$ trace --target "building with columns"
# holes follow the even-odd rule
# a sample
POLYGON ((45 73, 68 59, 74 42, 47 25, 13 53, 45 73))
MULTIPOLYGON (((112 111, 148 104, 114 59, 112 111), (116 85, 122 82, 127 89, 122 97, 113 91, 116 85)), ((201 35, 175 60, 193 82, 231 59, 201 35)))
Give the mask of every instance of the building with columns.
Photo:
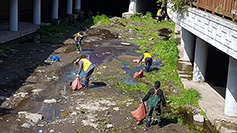
MULTIPOLYGON (((193 62, 193 81, 207 81, 207 77, 223 79, 221 80, 225 82, 225 99, 224 114, 228 116, 237 116, 237 25, 235 16, 231 19, 225 19, 222 17, 215 15, 215 10, 213 14, 202 10, 197 9, 197 7, 189 7, 188 10, 188 14, 184 13, 180 13, 174 12, 168 7, 168 15, 177 25, 181 26, 181 45, 184 50, 183 56, 183 60, 187 60, 193 62), (221 73, 221 71, 226 71, 226 73, 220 75, 217 73, 221 73), (207 63, 214 59, 213 64, 207 63), (207 71, 214 71, 211 73, 207 71)), ((233 7, 232 14, 236 15, 236 9, 237 7, 233 7)), ((237 2, 235 0, 234 6, 237 2)), ((171 4, 167 5, 171 7, 171 4)))
POLYGON ((26 35, 36 32, 40 25, 52 22, 52 20, 57 20, 66 15, 74 15, 81 16, 89 14, 88 12, 93 13, 92 15, 103 14, 110 16, 122 16, 122 12, 133 12, 131 13, 150 11, 157 12, 157 7, 156 0, 143 1, 141 0, 123 0, 119 1, 103 0, 100 1, 96 0, 8 0, 0 2, 0 30, 1 28, 0 37, 0 44, 7 42, 26 35), (9 37, 3 37, 7 35, 9 37))
POLYGON ((42 24, 41 23, 42 17, 50 15, 49 14, 49 12, 51 12, 51 19, 58 19, 59 15, 59 6, 62 8, 62 6, 59 4, 61 3, 65 5, 66 6, 62 9, 67 9, 66 10, 65 14, 72 14, 73 12, 79 12, 81 8, 81 0, 8 0, 10 1, 5 1, 1 2, 1 11, 0 15, 2 19, 7 18, 9 18, 9 30, 12 31, 18 31, 19 27, 18 22, 19 24, 19 15, 23 20, 26 16, 27 17, 33 18, 32 23, 38 25, 42 24), (24 12, 29 12, 27 13, 24 17, 24 12), (47 11, 49 10, 47 9, 51 8, 51 11, 47 11), (20 11, 23 14, 19 14, 20 11), (32 15, 33 16, 28 16, 28 15, 32 15), (33 8, 33 12, 32 10, 33 8))
POLYGON ((0 37, 0 44, 5 43, 32 33, 36 32, 40 26, 44 23, 49 23, 53 21, 53 20, 57 20, 62 16, 76 14, 77 14, 78 17, 81 10, 81 0, 9 0, 5 1, 1 1, 0 8, 0 30, 1 28, 0 37))

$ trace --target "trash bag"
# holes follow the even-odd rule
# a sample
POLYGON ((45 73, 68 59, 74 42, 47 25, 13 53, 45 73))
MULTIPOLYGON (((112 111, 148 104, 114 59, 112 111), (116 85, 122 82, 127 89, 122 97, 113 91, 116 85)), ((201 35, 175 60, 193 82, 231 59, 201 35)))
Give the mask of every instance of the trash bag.
POLYGON ((56 55, 55 54, 54 59, 57 63, 59 61, 59 57, 56 55))
POLYGON ((144 103, 142 102, 140 106, 137 110, 131 112, 132 116, 136 119, 137 122, 136 123, 138 126, 139 124, 142 120, 146 118, 146 108, 144 103))
POLYGON ((56 55, 54 56, 52 56, 49 58, 50 60, 58 62, 59 61, 59 57, 56 55))
POLYGON ((79 89, 77 90, 83 89, 83 87, 80 83, 80 80, 78 76, 76 76, 73 81, 72 84, 72 89, 73 91, 79 89))
POLYGON ((135 73, 134 76, 134 78, 139 78, 143 76, 143 70, 139 70, 141 71, 135 73))

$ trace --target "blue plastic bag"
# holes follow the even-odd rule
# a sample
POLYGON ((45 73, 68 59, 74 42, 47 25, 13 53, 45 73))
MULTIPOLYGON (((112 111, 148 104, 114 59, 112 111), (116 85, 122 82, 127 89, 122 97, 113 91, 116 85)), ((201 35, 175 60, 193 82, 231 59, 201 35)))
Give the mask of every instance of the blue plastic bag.
POLYGON ((56 55, 55 54, 54 59, 57 63, 59 61, 59 57, 56 55))
POLYGON ((59 61, 59 57, 56 55, 51 57, 48 59, 58 62, 59 61))

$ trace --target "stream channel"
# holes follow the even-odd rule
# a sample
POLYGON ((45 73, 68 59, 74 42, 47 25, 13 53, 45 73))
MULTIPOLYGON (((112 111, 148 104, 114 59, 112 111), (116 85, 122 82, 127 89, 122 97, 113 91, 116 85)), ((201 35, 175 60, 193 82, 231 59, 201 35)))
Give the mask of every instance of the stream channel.
MULTIPOLYGON (((134 119, 131 116, 130 112, 137 108, 136 104, 130 107, 126 106, 127 110, 120 109, 122 113, 113 113, 115 107, 111 110, 99 113, 100 109, 93 111, 83 111, 86 109, 81 107, 80 111, 75 114, 77 107, 85 102, 79 101, 84 98, 95 98, 94 94, 98 94, 97 99, 105 99, 114 94, 115 99, 131 97, 134 99, 133 103, 139 103, 139 101, 145 94, 140 92, 140 94, 135 93, 124 93, 124 91, 118 90, 111 91, 117 88, 109 86, 111 81, 98 77, 92 77, 90 81, 89 90, 80 90, 73 93, 69 84, 74 78, 77 71, 77 66, 72 63, 79 55, 75 50, 75 45, 65 45, 59 42, 41 42, 39 36, 35 34, 26 40, 13 41, 15 42, 10 44, 11 48, 10 52, 2 52, 0 58, 4 62, 0 65, 1 69, 0 95, 1 97, 0 118, 1 132, 5 133, 10 132, 70 132, 76 131, 80 132, 113 131, 108 128, 104 129, 100 127, 101 122, 94 121, 87 125, 85 123, 85 115, 88 118, 91 113, 98 113, 93 116, 106 117, 101 114, 107 114, 110 121, 113 125, 114 130, 118 132, 154 132, 158 130, 153 127, 147 130, 144 125, 137 126, 134 119), (23 119, 19 117, 19 111, 25 111, 33 113, 38 113, 43 115, 43 119, 37 123, 33 123, 28 120, 23 119), (56 55, 60 57, 60 62, 49 61, 49 57, 56 55), (49 104, 42 102, 46 99, 55 99, 58 102, 49 104), (125 122, 123 118, 125 118, 132 123, 130 125, 125 122), (30 127, 23 127, 24 124, 28 124, 30 127), (123 97, 118 95, 123 93, 123 97), (36 89, 39 92, 35 93, 36 89), (105 94, 106 91, 109 95, 105 94), (95 124, 98 124, 96 128, 95 124)), ((87 32, 82 43, 83 50, 81 54, 84 54, 97 66, 93 74, 100 75, 104 77, 108 77, 112 75, 119 76, 112 68, 115 68, 127 75, 128 78, 122 78, 123 82, 130 85, 137 85, 140 81, 133 78, 134 73, 139 71, 144 68, 144 64, 138 65, 133 60, 139 60, 141 55, 134 52, 140 48, 135 44, 122 45, 122 41, 115 35, 106 30, 93 29, 87 32)), ((188 123, 188 127, 192 129, 196 132, 214 132, 213 128, 207 120, 205 123, 197 123, 192 120, 193 113, 187 113, 185 109, 181 111, 185 117, 185 123, 188 123), (200 126, 203 130, 199 130, 200 126)), ((187 131, 184 126, 179 126, 175 120, 169 120, 164 118, 164 127, 157 131, 178 132, 187 131)), ((162 65, 159 59, 153 59, 152 72, 159 72, 157 67, 162 65)), ((166 112, 171 112, 169 105, 162 115, 166 112)), ((84 84, 83 77, 81 83, 84 84)), ((7 46, 8 44, 3 44, 7 46)))

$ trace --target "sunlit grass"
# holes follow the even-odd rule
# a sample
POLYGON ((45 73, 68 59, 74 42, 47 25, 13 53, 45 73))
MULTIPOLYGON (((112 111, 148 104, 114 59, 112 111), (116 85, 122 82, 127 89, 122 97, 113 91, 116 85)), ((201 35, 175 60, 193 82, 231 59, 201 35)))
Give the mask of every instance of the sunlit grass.
POLYGON ((82 26, 88 26, 97 25, 99 22, 101 26, 102 25, 109 25, 110 24, 110 20, 106 15, 102 14, 102 15, 93 16, 92 18, 88 19, 83 22, 82 21, 82 26))
POLYGON ((194 89, 186 89, 188 90, 184 90, 181 96, 177 97, 178 96, 170 96, 168 101, 169 103, 173 103, 174 106, 172 107, 178 107, 183 106, 183 107, 187 105, 188 104, 194 106, 198 106, 198 100, 200 99, 200 95, 198 91, 194 89))
MULTIPOLYGON (((162 22, 157 22, 152 16, 149 12, 143 16, 140 14, 135 14, 129 19, 122 18, 119 20, 124 26, 120 28, 130 29, 138 35, 134 38, 140 38, 136 39, 130 40, 131 42, 139 45, 141 50, 133 51, 142 54, 145 50, 149 50, 152 54, 154 58, 159 58, 164 66, 158 68, 159 72, 145 73, 145 77, 142 78, 142 82, 137 85, 129 85, 124 82, 112 82, 112 79, 118 79, 118 75, 109 76, 106 78, 111 80, 111 84, 126 90, 140 90, 146 94, 153 85, 155 81, 159 80, 161 83, 161 89, 169 93, 167 94, 169 103, 176 106, 181 107, 185 106, 187 103, 194 106, 198 106, 198 99, 200 99, 200 95, 195 89, 185 90, 183 85, 179 77, 178 73, 176 69, 176 64, 179 58, 178 54, 179 52, 177 47, 178 43, 176 39, 173 38, 174 32, 171 33, 171 38, 167 41, 163 41, 157 32, 159 30, 163 28, 168 28, 174 31, 175 27, 175 23, 166 21, 162 22), (151 48, 146 46, 149 44, 153 44, 151 48), (176 90, 176 93, 170 92, 170 90, 176 90), (133 23, 128 25, 127 23, 133 23), (177 103, 179 104, 172 104, 177 103)), ((93 24, 95 25, 99 23, 102 25, 109 25, 111 20, 111 19, 104 15, 98 15, 92 18, 93 24)))

